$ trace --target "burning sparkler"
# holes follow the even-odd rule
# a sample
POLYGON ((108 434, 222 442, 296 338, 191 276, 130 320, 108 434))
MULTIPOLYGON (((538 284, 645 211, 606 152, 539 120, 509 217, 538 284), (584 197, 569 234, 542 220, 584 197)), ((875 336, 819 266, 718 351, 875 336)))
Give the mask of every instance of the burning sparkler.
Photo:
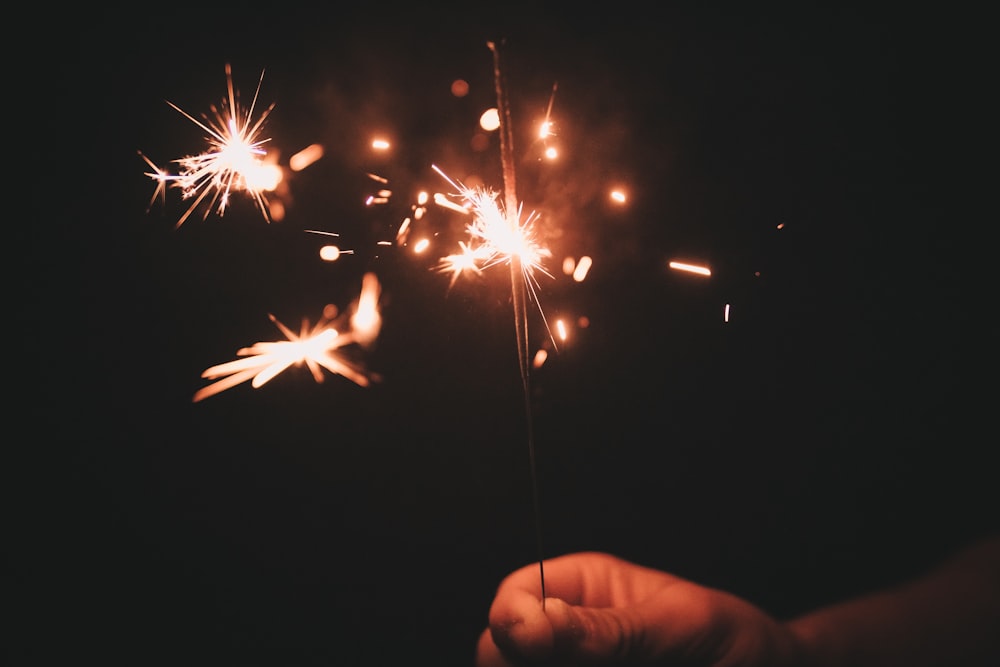
MULTIPOLYGON (((527 427, 527 437, 534 509, 542 606, 545 598, 544 553, 542 542, 541 514, 536 470, 531 397, 527 301, 532 299, 539 307, 535 270, 543 271, 539 259, 550 254, 536 242, 532 226, 536 219, 534 212, 522 220, 522 207, 516 196, 511 121, 506 87, 503 82, 500 49, 495 42, 487 42, 494 56, 494 79, 497 98, 497 128, 500 133, 501 162, 504 186, 504 199, 502 204, 497 201, 500 194, 488 189, 468 189, 454 182, 435 167, 459 192, 474 213, 473 222, 466 227, 475 245, 466 259, 474 265, 489 266, 502 262, 509 264, 518 355, 527 427)), ((441 266, 455 272, 461 264, 447 258, 441 266)))
POLYGON ((138 153, 152 170, 145 174, 156 182, 156 188, 150 202, 150 206, 158 197, 164 201, 167 187, 180 188, 184 200, 195 199, 176 224, 179 228, 197 208, 204 206, 203 220, 214 210, 220 217, 224 215, 233 192, 244 191, 251 197, 267 222, 271 220, 265 192, 274 189, 281 177, 280 169, 263 161, 266 151, 261 147, 271 139, 261 138, 262 126, 275 104, 270 105, 255 121, 253 116, 263 78, 262 74, 252 101, 247 108, 241 107, 238 92, 233 85, 231 67, 228 63, 225 68, 229 95, 220 106, 210 106, 211 115, 203 113, 201 121, 171 102, 166 103, 206 132, 207 151, 173 160, 178 167, 177 173, 172 173, 158 166, 144 154, 138 153))
POLYGON ((260 342, 238 350, 237 355, 243 358, 210 367, 202 373, 202 378, 217 380, 196 392, 192 400, 197 402, 247 381, 255 388, 259 388, 291 366, 307 365, 317 383, 324 382, 323 369, 346 378, 365 388, 379 377, 366 372, 364 368, 344 354, 343 349, 350 345, 369 347, 376 339, 381 326, 381 318, 377 308, 380 286, 376 276, 370 273, 365 275, 361 295, 347 318, 339 319, 337 307, 327 305, 321 318, 312 326, 304 318, 298 335, 270 313, 270 319, 286 337, 285 341, 260 342))
POLYGON ((551 274, 544 268, 543 261, 551 256, 551 252, 537 241, 534 224, 539 216, 534 211, 524 217, 522 204, 518 206, 515 212, 510 212, 498 201, 499 193, 487 188, 469 188, 452 180, 436 165, 431 166, 456 189, 454 196, 462 198, 464 205, 455 209, 473 215, 473 220, 465 226, 471 241, 467 244, 460 241, 461 253, 442 257, 436 268, 441 272, 451 272, 453 284, 463 272, 470 271, 477 274, 491 266, 504 264, 519 265, 518 278, 525 288, 531 301, 537 306, 544 323, 545 317, 538 296, 539 285, 536 273, 541 273, 551 278, 551 274))

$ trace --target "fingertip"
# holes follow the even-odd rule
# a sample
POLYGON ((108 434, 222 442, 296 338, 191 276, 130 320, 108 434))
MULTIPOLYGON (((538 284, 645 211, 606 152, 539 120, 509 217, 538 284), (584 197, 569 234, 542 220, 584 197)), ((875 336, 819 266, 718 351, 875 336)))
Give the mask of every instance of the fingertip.
POLYGON ((485 629, 480 635, 476 648, 475 659, 475 667, 510 667, 510 663, 505 660, 494 641, 490 629, 485 629))
POLYGON ((502 654, 517 660, 538 661, 551 655, 554 643, 552 627, 539 599, 531 594, 521 591, 514 591, 496 600, 490 612, 490 625, 489 630, 492 641, 502 654))

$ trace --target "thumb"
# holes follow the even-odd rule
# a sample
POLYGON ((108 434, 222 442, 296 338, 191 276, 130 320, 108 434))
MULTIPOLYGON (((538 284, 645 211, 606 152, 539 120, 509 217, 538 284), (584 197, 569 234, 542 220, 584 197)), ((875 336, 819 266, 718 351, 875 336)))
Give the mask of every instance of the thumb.
POLYGON ((589 665, 610 665, 636 658, 641 648, 638 640, 642 635, 639 619, 627 609, 573 606, 557 598, 546 598, 544 609, 552 629, 553 645, 553 654, 565 659, 583 660, 589 665))

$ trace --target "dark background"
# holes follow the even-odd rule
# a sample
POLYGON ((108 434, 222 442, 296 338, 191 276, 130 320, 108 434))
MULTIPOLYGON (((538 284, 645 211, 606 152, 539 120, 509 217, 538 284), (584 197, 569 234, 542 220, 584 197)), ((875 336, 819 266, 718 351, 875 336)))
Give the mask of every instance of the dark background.
MULTIPOLYGON (((39 480, 11 506, 26 528, 28 597, 18 617, 32 630, 14 653, 20 664, 44 662, 56 654, 112 665, 469 664, 495 588, 504 574, 539 557, 527 443, 534 442, 544 556, 599 549, 734 592, 783 617, 914 576, 968 540, 996 529, 990 412, 987 267, 972 260, 991 224, 971 205, 980 184, 975 96, 984 66, 969 35, 982 17, 850 10, 698 12, 496 6, 488 10, 325 9, 287 3, 267 9, 162 6, 89 14, 57 45, 64 65, 35 83, 62 103, 36 103, 71 140, 39 159, 38 206, 65 196, 51 180, 84 185, 50 239, 71 255, 51 281, 39 325, 61 346, 37 361, 42 392, 20 409, 31 425, 17 441, 44 459, 39 480), (547 315, 590 318, 531 378, 530 425, 519 375, 509 285, 504 268, 456 286, 405 247, 375 245, 394 236, 418 189, 449 190, 431 166, 503 189, 497 136, 480 152, 470 145, 480 113, 496 103, 490 40, 502 41, 520 200, 540 214, 554 256, 539 291, 547 315), (162 164, 202 149, 202 132, 164 101, 197 115, 224 98, 226 62, 245 102, 263 74, 258 110, 275 103, 264 130, 280 162, 314 141, 326 146, 324 159, 288 180, 285 219, 269 223, 239 195, 225 215, 176 222, 186 208, 175 190, 146 210, 154 188, 138 150, 162 164), (267 313, 297 329, 301 317, 314 321, 327 302, 346 308, 369 270, 382 281, 383 333, 363 360, 383 381, 365 389, 333 374, 317 385, 305 368, 292 368, 258 390, 245 383, 195 405, 201 371, 255 342, 282 339, 267 313), (530 135, 556 85, 552 116, 564 155, 555 165, 540 162, 530 135), (333 231, 352 253, 331 264, 318 260, 321 239, 305 229, 333 231), (365 207, 370 171, 389 178, 393 196, 384 207, 365 207), (579 285, 560 273, 562 256, 593 256, 591 276, 579 285), (708 279, 667 270, 675 257, 712 266, 708 279), (374 157, 366 143, 378 131, 394 139, 390 155, 374 157), (604 196, 610 183, 625 183, 631 200, 616 208, 604 196), (472 86, 465 99, 448 92, 457 77, 472 86)), ((425 227, 459 239, 462 221, 432 207, 425 227)), ((546 338, 534 316, 528 329, 534 349, 546 338)))

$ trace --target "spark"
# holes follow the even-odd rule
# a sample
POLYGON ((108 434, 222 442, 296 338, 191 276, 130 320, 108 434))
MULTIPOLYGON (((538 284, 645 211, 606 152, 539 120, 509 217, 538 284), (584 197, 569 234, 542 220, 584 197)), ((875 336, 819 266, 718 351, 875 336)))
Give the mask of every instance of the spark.
POLYGON ((325 150, 321 144, 313 143, 290 157, 289 162, 289 168, 293 171, 301 171, 318 160, 323 157, 325 150))
POLYGON ((500 126, 500 122, 498 110, 495 108, 490 108, 483 112, 480 117, 479 122, 480 127, 485 131, 490 132, 497 130, 500 126))
POLYGON ((438 270, 443 273, 451 272, 452 276, 449 288, 455 284, 460 275, 466 272, 471 272, 475 274, 481 274, 480 264, 484 258, 486 253, 479 248, 475 248, 464 242, 458 241, 462 252, 442 257, 437 266, 438 270))
POLYGON ((217 381, 197 391, 192 398, 192 402, 198 402, 247 381, 255 388, 259 388, 290 367, 306 365, 317 383, 324 382, 323 369, 346 378, 365 388, 379 377, 367 373, 363 367, 348 358, 343 350, 352 344, 367 347, 371 346, 379 333, 382 320, 376 309, 380 288, 375 274, 366 274, 360 299, 354 304, 353 313, 344 321, 347 325, 344 331, 338 328, 338 309, 332 305, 326 306, 320 319, 313 326, 304 317, 298 335, 270 313, 268 317, 287 338, 282 341, 260 342, 237 350, 239 359, 212 366, 203 371, 201 378, 217 381))
POLYGON ((537 241, 535 226, 538 216, 533 212, 523 217, 523 207, 519 205, 514 213, 509 213, 498 200, 498 193, 488 188, 469 188, 456 182, 449 177, 436 165, 431 167, 457 190, 452 196, 460 198, 464 204, 458 205, 442 196, 435 198, 440 204, 473 216, 472 221, 465 227, 471 241, 467 244, 460 242, 462 252, 442 258, 437 267, 440 272, 452 272, 452 285, 462 271, 471 271, 476 273, 498 264, 510 265, 516 257, 520 265, 523 282, 531 298, 544 318, 538 296, 539 283, 537 273, 552 277, 544 267, 544 260, 551 257, 551 252, 537 241))
POLYGON ((263 146, 270 138, 260 138, 264 123, 275 104, 271 104, 255 121, 254 112, 263 78, 262 74, 251 104, 245 109, 241 107, 238 92, 233 85, 231 67, 228 63, 225 68, 227 81, 228 95, 219 106, 210 105, 210 114, 201 114, 201 121, 171 102, 166 103, 205 131, 208 147, 204 152, 172 160, 178 167, 177 173, 171 173, 158 167, 144 155, 140 154, 154 172, 145 173, 157 183, 152 201, 165 195, 166 186, 180 188, 184 200, 195 199, 175 225, 179 228, 197 208, 204 206, 203 220, 214 210, 221 218, 228 207, 233 192, 244 191, 251 197, 267 222, 271 221, 265 192, 275 187, 274 170, 262 160, 266 153, 263 146))
POLYGON ((670 261, 668 266, 672 269, 693 273, 706 276, 711 276, 711 270, 707 267, 676 261, 670 261))

